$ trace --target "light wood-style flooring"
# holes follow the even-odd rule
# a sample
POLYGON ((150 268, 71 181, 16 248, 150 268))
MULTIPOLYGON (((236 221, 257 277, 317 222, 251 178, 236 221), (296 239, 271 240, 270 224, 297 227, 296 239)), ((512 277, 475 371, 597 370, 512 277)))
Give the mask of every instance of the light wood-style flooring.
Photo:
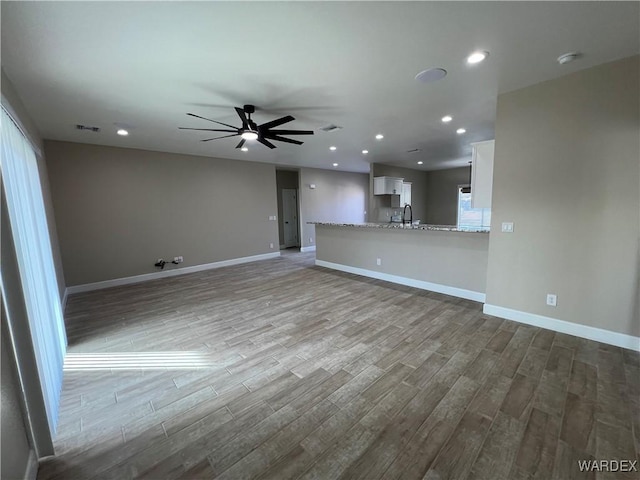
POLYGON ((285 254, 281 258, 71 296, 66 314, 69 343, 55 456, 41 462, 38 479, 176 479, 180 478, 269 479, 559 479, 639 478, 637 473, 580 473, 577 460, 610 459, 637 461, 640 442, 640 357, 637 353, 484 315, 481 304, 316 267, 313 254, 285 254))

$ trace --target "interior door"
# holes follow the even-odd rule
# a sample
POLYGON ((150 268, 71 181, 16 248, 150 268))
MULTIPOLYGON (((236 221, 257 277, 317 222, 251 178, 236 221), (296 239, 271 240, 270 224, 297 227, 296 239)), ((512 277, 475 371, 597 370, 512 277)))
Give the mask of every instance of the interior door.
POLYGON ((297 189, 283 189, 282 192, 283 224, 284 238, 284 248, 299 246, 298 221, 297 189))

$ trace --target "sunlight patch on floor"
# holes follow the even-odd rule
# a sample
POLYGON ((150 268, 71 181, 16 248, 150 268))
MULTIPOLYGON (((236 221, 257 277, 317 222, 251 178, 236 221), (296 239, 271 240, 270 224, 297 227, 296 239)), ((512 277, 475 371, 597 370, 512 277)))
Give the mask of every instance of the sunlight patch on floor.
POLYGON ((176 370, 185 370, 223 367, 219 362, 215 362, 208 356, 200 352, 188 351, 181 352, 176 351, 168 352, 134 352, 112 353, 67 353, 64 365, 64 371, 111 370, 137 370, 141 369, 176 370))

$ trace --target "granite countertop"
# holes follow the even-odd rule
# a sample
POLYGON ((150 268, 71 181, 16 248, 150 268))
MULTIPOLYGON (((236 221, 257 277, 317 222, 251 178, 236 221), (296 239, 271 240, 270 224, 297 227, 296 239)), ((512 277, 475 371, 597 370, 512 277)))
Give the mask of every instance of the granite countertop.
POLYGON ((306 222, 309 224, 319 225, 323 226, 344 227, 373 228, 391 229, 414 230, 441 231, 468 233, 489 233, 489 230, 474 230, 458 229, 457 227, 449 225, 433 225, 425 224, 411 225, 399 223, 344 223, 322 222, 306 222))

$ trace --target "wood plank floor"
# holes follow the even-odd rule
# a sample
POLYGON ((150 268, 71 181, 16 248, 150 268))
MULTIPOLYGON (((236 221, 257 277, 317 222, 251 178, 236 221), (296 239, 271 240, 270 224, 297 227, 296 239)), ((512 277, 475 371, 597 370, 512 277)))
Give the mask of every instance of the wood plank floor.
POLYGON ((579 472, 577 460, 610 459, 637 461, 640 442, 640 357, 637 353, 484 315, 478 303, 320 268, 313 265, 314 254, 285 254, 281 258, 71 296, 66 314, 69 343, 55 456, 42 461, 37 479, 175 479, 186 478, 335 479, 525 479, 638 478, 638 473, 579 472))

